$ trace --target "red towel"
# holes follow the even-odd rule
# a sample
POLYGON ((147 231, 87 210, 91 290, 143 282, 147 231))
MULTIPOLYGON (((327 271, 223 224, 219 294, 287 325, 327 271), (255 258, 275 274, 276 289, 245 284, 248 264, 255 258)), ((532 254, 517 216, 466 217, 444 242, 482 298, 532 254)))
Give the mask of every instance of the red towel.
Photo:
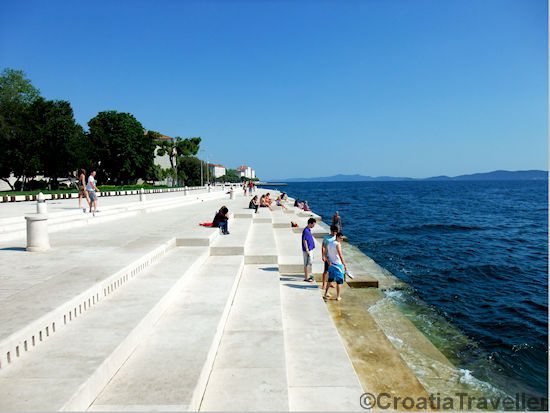
POLYGON ((211 227, 212 227, 213 223, 212 225, 212 222, 208 222, 210 223, 199 223, 200 226, 211 227))

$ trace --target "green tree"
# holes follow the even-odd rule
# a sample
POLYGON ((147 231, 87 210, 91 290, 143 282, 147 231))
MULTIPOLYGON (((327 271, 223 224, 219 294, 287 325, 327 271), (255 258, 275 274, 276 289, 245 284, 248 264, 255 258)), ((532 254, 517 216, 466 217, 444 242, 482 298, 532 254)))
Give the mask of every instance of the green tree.
POLYGON ((67 175, 76 169, 75 164, 78 156, 70 150, 76 146, 73 142, 80 141, 83 131, 81 126, 76 123, 70 103, 66 101, 53 101, 39 98, 30 105, 29 112, 29 134, 41 154, 39 167, 42 174, 49 177, 51 189, 58 189, 58 177, 67 175))
MULTIPOLYGON (((201 165, 202 161, 194 156, 184 156, 179 159, 180 167, 180 178, 183 174, 187 186, 197 186, 201 184, 201 165)), ((202 173, 203 171, 203 181, 206 181, 206 169, 203 164, 202 173)))
POLYGON ((201 138, 199 137, 187 138, 183 139, 180 137, 175 137, 174 139, 161 141, 157 141, 157 155, 160 156, 168 155, 171 167, 174 171, 174 175, 179 179, 182 179, 185 183, 185 173, 179 173, 180 166, 184 158, 198 153, 200 146, 201 138))
POLYGON ((241 178, 239 174, 238 175, 236 170, 227 168, 226 171, 225 175, 219 178, 218 180, 221 181, 234 183, 241 182, 241 178))
POLYGON ((105 111, 100 113, 88 122, 89 130, 89 136, 92 147, 90 156, 100 176, 103 175, 105 180, 115 184, 135 183, 138 178, 146 178, 152 167, 154 156, 155 142, 144 133, 144 129, 140 122, 132 115, 128 113, 121 113, 114 111, 105 111))
POLYGON ((38 150, 28 133, 28 108, 40 95, 39 90, 34 87, 23 71, 5 68, 0 75, 0 179, 6 182, 14 189, 8 180, 12 172, 17 177, 17 181, 23 179, 23 187, 26 177, 35 177, 39 163, 39 155, 38 150))

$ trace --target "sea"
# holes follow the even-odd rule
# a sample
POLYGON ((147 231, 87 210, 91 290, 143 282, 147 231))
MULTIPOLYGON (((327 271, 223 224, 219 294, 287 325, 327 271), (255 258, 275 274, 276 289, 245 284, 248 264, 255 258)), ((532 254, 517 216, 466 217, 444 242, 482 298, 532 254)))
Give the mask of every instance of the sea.
POLYGON ((323 217, 323 221, 328 224, 336 211, 341 215, 343 226, 342 231, 348 238, 349 242, 405 283, 408 288, 385 291, 386 299, 391 300, 463 374, 462 378, 514 397, 518 394, 548 398, 548 181, 418 181, 289 183, 285 186, 264 187, 286 192, 292 197, 307 201, 312 210, 323 217))

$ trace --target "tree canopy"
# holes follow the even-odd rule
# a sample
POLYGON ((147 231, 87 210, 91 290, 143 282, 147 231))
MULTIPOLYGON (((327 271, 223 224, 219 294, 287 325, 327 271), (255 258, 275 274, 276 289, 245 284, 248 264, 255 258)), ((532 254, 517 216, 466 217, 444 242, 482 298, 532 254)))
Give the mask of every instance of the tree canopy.
POLYGON ((19 177, 29 175, 34 178, 39 167, 40 156, 34 149, 34 143, 28 132, 29 108, 32 103, 39 98, 39 91, 32 84, 23 71, 5 68, 0 75, 0 178, 9 184, 13 188, 8 179, 12 172, 19 177))
POLYGON ((97 170, 101 183, 128 184, 134 183, 140 178, 146 181, 158 181, 168 176, 188 185, 199 185, 201 180, 200 167, 202 162, 193 156, 199 152, 201 137, 160 140, 161 134, 153 131, 146 132, 143 126, 132 114, 114 111, 101 111, 88 122, 89 132, 85 132, 81 125, 76 123, 71 105, 67 100, 48 100, 42 97, 23 71, 6 68, 0 73, 0 179, 8 183, 13 190, 16 185, 9 180, 12 173, 24 189, 25 183, 39 174, 49 178, 50 187, 57 188, 59 178, 68 176, 82 168, 88 171, 97 170), (172 167, 164 170, 154 163, 155 151, 159 156, 168 155, 172 167))
MULTIPOLYGON (((167 155, 169 158, 170 164, 173 171, 173 176, 177 179, 185 180, 189 175, 184 172, 180 174, 180 167, 184 162, 186 157, 197 154, 200 147, 201 137, 186 138, 184 139, 178 136, 173 139, 160 141, 159 139, 157 142, 158 147, 157 152, 158 157, 167 155)), ((161 137, 157 132, 153 132, 155 137, 161 137)), ((200 179, 200 171, 199 173, 199 181, 200 179)))
POLYGON ((38 156, 37 169, 44 175, 50 177, 50 185, 53 189, 58 187, 57 181, 58 177, 66 176, 75 169, 75 163, 78 154, 71 151, 82 139, 84 133, 82 127, 75 122, 72 108, 68 101, 48 101, 41 97, 34 101, 29 107, 29 136, 35 147, 35 152, 38 156))
POLYGON ((139 178, 145 179, 153 166, 155 144, 151 138, 147 136, 141 123, 132 114, 113 111, 105 111, 100 113, 88 122, 91 148, 90 156, 95 169, 100 173, 110 182, 121 184, 133 183, 139 178))

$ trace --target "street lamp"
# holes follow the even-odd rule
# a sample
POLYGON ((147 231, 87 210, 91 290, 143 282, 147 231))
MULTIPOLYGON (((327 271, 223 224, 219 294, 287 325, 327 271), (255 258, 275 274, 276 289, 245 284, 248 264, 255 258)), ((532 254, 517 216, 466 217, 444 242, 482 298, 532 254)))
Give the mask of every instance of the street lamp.
MULTIPOLYGON (((203 180, 203 161, 204 160, 200 159, 201 171, 201 188, 204 185, 203 180)), ((199 151, 200 153, 204 152, 204 149, 202 149, 199 151)))

